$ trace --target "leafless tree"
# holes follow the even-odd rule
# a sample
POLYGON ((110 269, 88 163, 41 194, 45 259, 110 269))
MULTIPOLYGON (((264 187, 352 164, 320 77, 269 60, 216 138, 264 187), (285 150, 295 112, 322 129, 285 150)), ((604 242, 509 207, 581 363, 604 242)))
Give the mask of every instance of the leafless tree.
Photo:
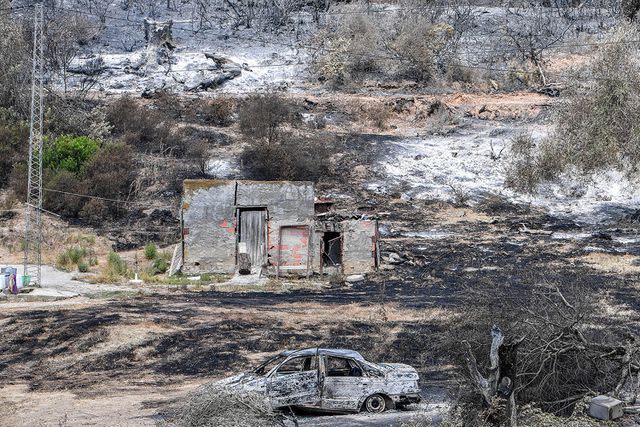
POLYGON ((516 9, 507 8, 504 23, 502 28, 504 35, 502 42, 504 46, 504 55, 507 60, 513 58, 526 65, 532 65, 538 73, 538 82, 545 86, 547 85, 547 78, 545 69, 547 62, 547 56, 549 49, 562 42, 573 23, 565 21, 542 6, 535 6, 530 8, 516 9))
POLYGON ((97 16, 100 22, 103 26, 106 24, 106 20, 113 2, 112 0, 76 0, 79 6, 86 8, 88 12, 97 16))
POLYGON ((86 43, 92 36, 94 32, 89 22, 84 18, 77 15, 58 16, 47 23, 46 52, 47 58, 52 69, 58 70, 62 76, 64 88, 64 92, 67 92, 67 85, 68 71, 72 62, 76 57, 82 45, 86 43))
POLYGON ((31 61, 30 57, 31 49, 30 44, 22 30, 21 21, 4 14, 0 14, 0 31, 3 35, 0 39, 0 81, 0 106, 9 107, 17 107, 19 111, 26 112, 28 103, 27 99, 28 89, 31 79, 31 61))

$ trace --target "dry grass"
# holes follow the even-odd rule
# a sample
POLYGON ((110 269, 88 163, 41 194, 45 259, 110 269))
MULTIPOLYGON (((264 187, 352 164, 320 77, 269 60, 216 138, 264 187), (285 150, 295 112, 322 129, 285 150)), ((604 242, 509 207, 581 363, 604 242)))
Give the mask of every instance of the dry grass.
POLYGON ((603 271, 608 272, 624 274, 640 273, 640 266, 634 264, 638 257, 627 254, 619 254, 596 252, 592 252, 587 255, 577 258, 580 260, 587 263, 593 268, 603 271))
POLYGON ((215 382, 204 385, 186 396, 181 404, 175 409, 175 413, 172 417, 178 427, 194 427, 217 426, 240 427, 248 426, 257 427, 267 427, 282 425, 282 415, 272 411, 268 401, 257 393, 241 390, 235 390, 221 385, 215 382))

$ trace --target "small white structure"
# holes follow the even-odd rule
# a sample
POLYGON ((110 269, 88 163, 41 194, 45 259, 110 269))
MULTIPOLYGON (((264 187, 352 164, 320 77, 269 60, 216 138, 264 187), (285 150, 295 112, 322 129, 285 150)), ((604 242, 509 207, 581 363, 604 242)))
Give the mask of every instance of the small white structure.
POLYGON ((623 416, 623 402, 615 398, 604 395, 600 395, 593 398, 590 403, 589 410, 589 415, 597 419, 608 421, 609 420, 613 420, 623 416))

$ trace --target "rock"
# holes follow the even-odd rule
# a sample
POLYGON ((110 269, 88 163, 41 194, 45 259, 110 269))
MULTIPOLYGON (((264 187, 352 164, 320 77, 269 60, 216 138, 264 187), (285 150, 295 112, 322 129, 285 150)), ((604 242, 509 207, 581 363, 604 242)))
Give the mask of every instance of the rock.
POLYGON ((399 265, 405 262, 404 258, 398 254, 393 252, 391 252, 387 255, 386 259, 389 264, 399 265))
POLYGON ((395 267, 394 265, 386 264, 382 264, 380 268, 385 271, 390 271, 395 269, 395 267))
POLYGON ((8 295, 3 292, 0 292, 0 301, 6 300, 8 299, 8 295))
POLYGON ((59 290, 48 288, 34 288, 31 292, 27 293, 22 293, 18 294, 18 299, 25 301, 55 301, 67 299, 72 298, 79 296, 79 294, 74 292, 59 290))
POLYGON ((355 283, 360 282, 365 280, 365 279, 364 275, 360 274, 356 274, 354 275, 350 275, 345 278, 345 281, 348 283, 355 283))
POLYGON ((85 61, 73 66, 70 66, 67 70, 68 73, 89 76, 96 76, 104 72, 107 68, 102 57, 96 57, 85 61))

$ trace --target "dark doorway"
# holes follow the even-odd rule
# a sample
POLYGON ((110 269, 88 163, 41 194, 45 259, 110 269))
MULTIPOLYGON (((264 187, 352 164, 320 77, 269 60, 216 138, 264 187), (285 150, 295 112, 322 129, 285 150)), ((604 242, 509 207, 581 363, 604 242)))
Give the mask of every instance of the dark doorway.
POLYGON ((247 252, 250 258, 252 270, 260 268, 266 263, 267 251, 267 212, 266 208, 248 208, 246 209, 240 209, 239 216, 238 242, 246 244, 247 252))
POLYGON ((325 232, 323 236, 323 251, 322 255, 323 265, 327 267, 338 266, 342 264, 342 237, 341 233, 335 232, 325 232))

